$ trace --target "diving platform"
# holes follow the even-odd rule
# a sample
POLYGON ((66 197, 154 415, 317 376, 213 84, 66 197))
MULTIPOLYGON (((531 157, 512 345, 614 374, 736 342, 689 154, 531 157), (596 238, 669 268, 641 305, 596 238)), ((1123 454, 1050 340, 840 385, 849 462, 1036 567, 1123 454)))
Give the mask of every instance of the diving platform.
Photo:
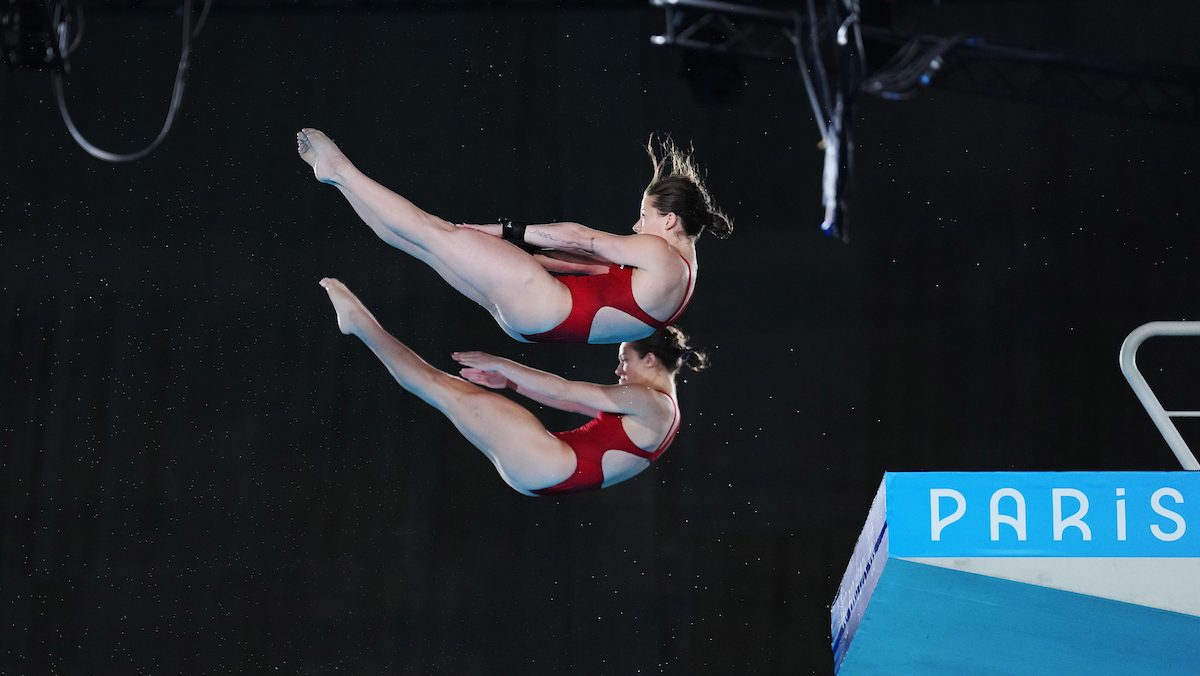
POLYGON ((831 634, 835 671, 840 676, 886 675, 1039 674, 1139 675, 1200 674, 1200 472, 925 472, 885 473, 831 609, 831 634))

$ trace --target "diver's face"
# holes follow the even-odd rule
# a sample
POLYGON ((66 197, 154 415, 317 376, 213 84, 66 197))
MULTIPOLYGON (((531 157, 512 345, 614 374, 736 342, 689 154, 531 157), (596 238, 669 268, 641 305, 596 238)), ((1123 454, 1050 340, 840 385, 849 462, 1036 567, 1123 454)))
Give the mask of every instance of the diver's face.
POLYGON ((652 234, 664 237, 669 214, 660 213, 654 203, 654 199, 644 193, 639 208, 639 217, 633 227, 633 231, 638 234, 652 234))
POLYGON ((644 382, 650 369, 649 362, 650 352, 643 356, 639 356, 637 351, 630 342, 620 344, 618 352, 618 362, 615 374, 618 378, 618 383, 622 384, 644 382))

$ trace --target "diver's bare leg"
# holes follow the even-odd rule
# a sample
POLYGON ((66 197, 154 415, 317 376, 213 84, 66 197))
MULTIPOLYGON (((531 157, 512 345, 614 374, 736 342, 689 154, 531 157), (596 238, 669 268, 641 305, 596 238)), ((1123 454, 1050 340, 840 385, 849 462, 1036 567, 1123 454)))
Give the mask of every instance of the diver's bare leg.
POLYGON ((338 188, 365 221, 386 241, 398 236, 414 248, 401 247, 432 267, 457 289, 494 313, 502 323, 523 333, 534 333, 548 329, 561 320, 569 310, 569 292, 531 256, 499 239, 473 230, 460 228, 421 209, 408 200, 376 182, 357 169, 331 140, 318 130, 305 129, 298 136, 298 147, 302 158, 311 165, 317 178, 338 188))
MULTIPOLYGON (((425 251, 388 228, 378 213, 351 191, 334 184, 342 193, 357 214, 382 241, 415 257, 433 267, 437 273, 458 291, 494 314, 496 306, 472 286, 468 284, 446 266, 425 251)), ((314 172, 318 175, 334 175, 338 172, 337 165, 349 162, 339 150, 322 158, 320 170, 314 165, 314 172)), ((298 149, 302 157, 311 152, 306 133, 302 131, 297 135, 298 149)))
POLYGON ((327 278, 320 281, 335 308, 339 328, 344 334, 357 336, 376 355, 400 385, 443 413, 467 439, 491 460, 502 477, 514 489, 528 495, 531 490, 556 484, 574 472, 575 458, 569 447, 549 433, 532 413, 512 401, 431 366, 384 329, 362 303, 339 280, 327 278))

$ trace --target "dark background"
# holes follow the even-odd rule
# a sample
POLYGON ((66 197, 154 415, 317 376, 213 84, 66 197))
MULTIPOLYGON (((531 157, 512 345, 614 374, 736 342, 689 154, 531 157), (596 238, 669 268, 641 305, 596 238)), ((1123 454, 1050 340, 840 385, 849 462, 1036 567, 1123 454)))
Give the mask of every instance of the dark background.
MULTIPOLYGON (((863 98, 857 119, 858 161, 850 244, 821 236, 819 136, 794 67, 741 62, 740 93, 721 97, 688 88, 684 55, 648 44, 662 13, 640 2, 297 7, 217 4, 195 46, 182 112, 162 148, 138 163, 111 166, 88 157, 64 131, 46 73, 0 70, 0 673, 63 673, 830 673, 828 607, 884 470, 1179 469, 1118 370, 1117 351, 1125 334, 1146 321, 1196 318, 1197 290, 1197 127, 931 90, 906 103, 863 98), (395 334, 435 364, 450 369, 453 349, 485 349, 581 380, 611 381, 613 346, 524 346, 507 339, 485 314, 418 263, 381 243, 295 155, 294 132, 303 125, 326 129, 367 174, 450 220, 565 218, 620 232, 631 226, 650 169, 641 145, 656 130, 694 144, 717 201, 737 222, 731 240, 702 239, 700 287, 680 324, 713 353, 713 369, 680 385, 685 426, 671 450, 651 471, 609 490, 555 500, 515 494, 441 416, 398 388, 364 347, 338 333, 319 277, 341 277, 395 334)), ((885 7, 896 27, 914 32, 979 34, 995 41, 1118 60, 1200 64, 1194 3, 1184 2, 896 2, 885 7)), ((118 152, 143 146, 160 125, 178 56, 179 18, 169 7, 92 11, 67 87, 71 111, 90 140, 118 152)), ((1200 407, 1193 386, 1200 360, 1164 339, 1146 344, 1141 363, 1169 408, 1200 407)), ((540 412, 553 429, 579 424, 570 415, 540 412)))

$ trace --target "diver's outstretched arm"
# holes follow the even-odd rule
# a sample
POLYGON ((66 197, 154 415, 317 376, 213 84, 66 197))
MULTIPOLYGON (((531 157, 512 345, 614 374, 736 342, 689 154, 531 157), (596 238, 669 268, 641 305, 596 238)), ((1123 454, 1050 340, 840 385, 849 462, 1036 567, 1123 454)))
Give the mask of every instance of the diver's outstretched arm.
POLYGON ((460 376, 469 381, 478 385, 492 389, 509 389, 543 405, 569 412, 578 413, 591 417, 596 417, 601 411, 573 402, 556 399, 540 392, 519 385, 498 372, 470 367, 463 367, 460 371, 460 376))
MULTIPOLYGON (((646 269, 662 265, 664 258, 674 261, 671 246, 659 236, 645 234, 618 235, 608 232, 594 229, 576 222, 557 222, 544 224, 531 224, 524 227, 523 242, 538 247, 581 254, 618 264, 646 269)), ((462 224, 462 227, 486 233, 496 237, 502 237, 502 227, 497 224, 462 224)))
POLYGON ((521 387, 498 373, 469 368, 462 368, 459 373, 463 378, 473 383, 493 389, 509 389, 540 404, 559 410, 573 413, 577 413, 594 418, 602 412, 573 402, 555 399, 541 393, 521 387))
POLYGON ((655 407, 654 391, 648 387, 640 385, 603 385, 589 382, 569 380, 555 374, 525 366, 514 361, 479 352, 452 352, 451 357, 466 368, 498 373, 517 386, 517 391, 532 397, 531 393, 556 401, 574 404, 589 410, 621 414, 642 413, 655 407))

